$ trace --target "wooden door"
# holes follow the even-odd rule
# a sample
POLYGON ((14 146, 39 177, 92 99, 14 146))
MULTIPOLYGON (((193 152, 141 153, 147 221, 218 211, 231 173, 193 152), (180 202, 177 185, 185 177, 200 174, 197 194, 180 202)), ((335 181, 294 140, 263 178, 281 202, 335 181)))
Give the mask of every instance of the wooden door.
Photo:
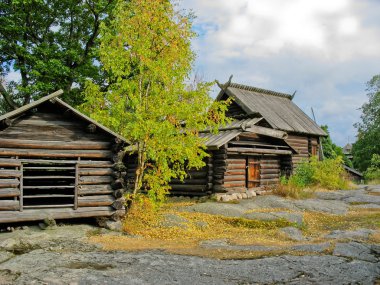
POLYGON ((247 161, 247 188, 252 188, 261 186, 260 185, 260 162, 258 158, 248 158, 247 161))

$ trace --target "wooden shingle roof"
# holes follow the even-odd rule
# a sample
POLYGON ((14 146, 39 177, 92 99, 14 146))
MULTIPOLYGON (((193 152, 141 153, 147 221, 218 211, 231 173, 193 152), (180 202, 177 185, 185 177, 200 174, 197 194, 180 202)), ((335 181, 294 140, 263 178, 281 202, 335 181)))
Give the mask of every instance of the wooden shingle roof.
POLYGON ((288 94, 258 88, 234 83, 231 83, 227 88, 219 93, 217 100, 220 100, 224 94, 226 94, 234 99, 237 104, 249 115, 261 115, 270 125, 274 129, 290 132, 315 135, 320 136, 326 136, 326 133, 292 101, 292 96, 288 94))

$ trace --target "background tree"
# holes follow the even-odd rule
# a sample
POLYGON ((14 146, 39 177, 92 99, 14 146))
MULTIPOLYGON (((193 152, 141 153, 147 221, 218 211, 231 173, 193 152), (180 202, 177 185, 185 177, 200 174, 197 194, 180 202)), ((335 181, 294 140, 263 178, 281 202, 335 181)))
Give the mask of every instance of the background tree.
POLYGON ((361 107, 362 112, 361 121, 355 124, 355 126, 358 130, 357 141, 353 145, 353 149, 352 149, 354 160, 354 166, 360 170, 365 171, 370 166, 372 158, 374 154, 380 154, 380 75, 376 75, 367 83, 367 87, 369 101, 361 107))
POLYGON ((115 130, 132 142, 138 162, 133 194, 137 194, 143 188, 147 189, 150 197, 156 201, 161 201, 169 189, 168 182, 175 177, 184 178, 185 169, 194 167, 198 168, 204 166, 203 159, 207 156, 203 141, 198 136, 198 130, 209 127, 216 128, 218 123, 225 120, 224 112, 226 108, 226 103, 214 103, 208 94, 210 84, 198 82, 191 89, 185 86, 190 74, 195 56, 191 48, 191 40, 194 36, 191 27, 191 17, 175 9, 169 0, 132 0, 128 1, 118 1, 114 20, 107 26, 102 24, 100 58, 106 72, 111 75, 107 91, 101 91, 100 87, 92 82, 88 84, 85 93, 86 102, 83 107, 92 117, 115 130))
POLYGON ((346 155, 344 155, 342 147, 338 146, 334 143, 332 141, 327 125, 322 125, 321 128, 326 132, 328 136, 324 138, 322 138, 322 144, 324 157, 328 159, 336 159, 337 157, 341 157, 343 161, 344 164, 350 167, 353 167, 352 161, 347 158, 346 155))
POLYGON ((29 103, 32 99, 60 89, 66 90, 66 100, 74 104, 80 102, 79 95, 82 90, 86 78, 90 78, 96 81, 100 82, 102 78, 99 65, 97 61, 98 36, 100 23, 106 20, 113 6, 113 0, 87 0, 83 1, 67 0, 0 0, 0 78, 15 70, 20 76, 21 80, 9 82, 6 88, 0 84, 0 104, 3 108, 3 112, 21 105, 29 103))

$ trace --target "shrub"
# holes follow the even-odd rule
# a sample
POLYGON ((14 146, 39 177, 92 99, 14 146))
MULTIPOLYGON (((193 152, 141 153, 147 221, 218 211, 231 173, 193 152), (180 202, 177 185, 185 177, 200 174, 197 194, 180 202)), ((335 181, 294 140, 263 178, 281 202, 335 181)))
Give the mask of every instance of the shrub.
POLYGON ((295 171, 294 174, 289 177, 287 185, 299 188, 303 188, 305 187, 313 184, 313 178, 315 171, 312 164, 307 161, 302 161, 298 166, 295 171))
POLYGON ((364 174, 365 178, 367 181, 378 180, 380 179, 380 155, 378 154, 373 154, 372 159, 371 157, 371 162, 370 166, 364 174))
POLYGON ((310 161, 302 161, 298 166, 294 172, 289 178, 281 177, 279 186, 274 191, 275 194, 282 196, 296 198, 306 198, 311 196, 313 192, 313 188, 320 187, 331 190, 340 189, 348 189, 349 183, 345 176, 345 172, 342 164, 343 160, 340 156, 333 159, 326 159, 320 162, 316 157, 312 157, 310 161))
POLYGON ((337 158, 333 159, 327 159, 320 161, 315 157, 312 158, 310 164, 313 170, 313 184, 330 190, 343 189, 348 188, 348 181, 345 176, 345 171, 343 167, 343 161, 342 157, 338 156, 337 158))

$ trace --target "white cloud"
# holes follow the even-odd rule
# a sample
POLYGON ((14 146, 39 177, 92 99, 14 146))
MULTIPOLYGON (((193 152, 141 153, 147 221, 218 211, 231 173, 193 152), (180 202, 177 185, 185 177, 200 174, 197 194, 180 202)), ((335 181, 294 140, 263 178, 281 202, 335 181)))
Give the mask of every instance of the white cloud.
POLYGON ((348 135, 353 141, 355 130, 352 125, 359 120, 360 114, 359 108, 366 100, 365 83, 374 75, 380 73, 380 2, 369 0, 358 1, 350 0, 322 0, 316 1, 294 0, 218 0, 183 0, 183 7, 193 9, 198 17, 195 21, 195 27, 201 29, 200 37, 192 42, 198 54, 197 65, 204 75, 206 80, 218 79, 222 81, 227 80, 230 74, 234 74, 234 81, 246 84, 289 93, 297 91, 295 102, 308 114, 313 106, 319 123, 329 125, 333 140, 342 145, 346 144, 348 135))

